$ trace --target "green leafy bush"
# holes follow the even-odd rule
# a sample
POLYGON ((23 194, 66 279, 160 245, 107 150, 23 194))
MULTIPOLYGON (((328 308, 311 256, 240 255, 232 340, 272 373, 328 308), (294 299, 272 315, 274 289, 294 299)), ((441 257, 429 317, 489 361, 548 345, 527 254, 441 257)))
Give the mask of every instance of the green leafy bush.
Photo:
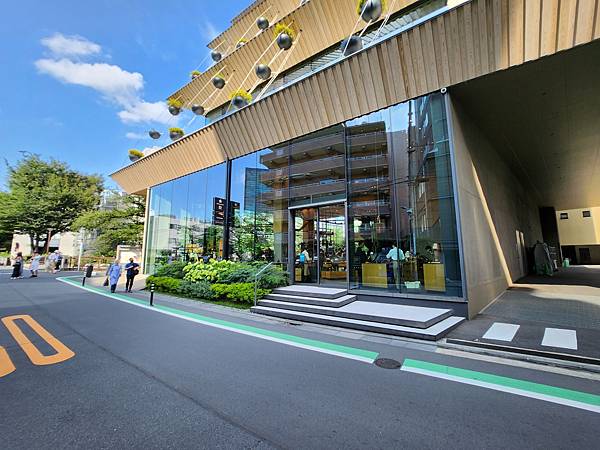
POLYGON ((158 267, 154 274, 155 276, 162 277, 169 277, 179 279, 184 279, 184 268, 186 267, 187 263, 179 261, 174 261, 169 264, 165 264, 158 267))
POLYGON ((173 106, 179 108, 183 107, 183 103, 178 99, 173 98, 169 98, 167 101, 167 103, 169 106, 173 106))
POLYGON ((149 276, 146 280, 146 287, 149 288, 153 282, 154 283, 156 291, 168 293, 178 293, 182 281, 178 279, 167 277, 149 276))
POLYGON ((180 294, 187 297, 202 299, 207 300, 212 300, 216 297, 214 292, 211 288, 210 284, 206 282, 194 282, 183 280, 180 285, 178 292, 180 294))
MULTIPOLYGON (((277 266, 271 266, 262 273, 260 278, 258 284, 260 288, 272 289, 283 286, 287 286, 289 283, 288 273, 284 271, 281 267, 277 266)), ((260 270, 261 266, 257 266, 257 271, 260 270)))
POLYGON ((219 261, 211 260, 207 263, 202 260, 198 262, 189 264, 183 269, 185 274, 183 279, 194 282, 204 281, 212 283, 216 282, 220 280, 220 276, 226 272, 236 264, 234 262, 226 260, 219 261))
MULTIPOLYGON (((235 302, 249 303, 250 304, 254 302, 254 283, 243 283, 223 284, 217 283, 210 286, 217 298, 222 299, 226 299, 235 302)), ((263 297, 271 292, 269 289, 258 288, 257 293, 257 299, 263 298, 263 297)))
POLYGON ((145 155, 144 154, 142 151, 135 149, 130 149, 128 152, 129 156, 133 156, 136 157, 141 158, 145 155))

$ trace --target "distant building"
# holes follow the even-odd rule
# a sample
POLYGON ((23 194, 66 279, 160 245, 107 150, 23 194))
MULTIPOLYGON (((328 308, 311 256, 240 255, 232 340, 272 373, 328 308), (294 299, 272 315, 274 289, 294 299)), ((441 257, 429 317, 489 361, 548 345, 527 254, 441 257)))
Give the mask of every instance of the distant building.
POLYGON ((563 258, 569 258, 572 264, 600 264, 600 207, 585 208, 557 211, 556 215, 558 226, 558 230, 563 258))

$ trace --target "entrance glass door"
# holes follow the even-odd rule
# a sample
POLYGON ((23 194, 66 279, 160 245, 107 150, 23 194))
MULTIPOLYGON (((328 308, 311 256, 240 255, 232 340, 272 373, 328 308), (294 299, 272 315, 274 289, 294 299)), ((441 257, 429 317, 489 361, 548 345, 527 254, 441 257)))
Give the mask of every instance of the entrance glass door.
POLYGON ((299 209, 294 211, 294 229, 295 267, 294 282, 299 283, 312 283, 324 285, 334 285, 342 287, 347 287, 347 261, 345 215, 345 208, 344 203, 324 206, 299 209))

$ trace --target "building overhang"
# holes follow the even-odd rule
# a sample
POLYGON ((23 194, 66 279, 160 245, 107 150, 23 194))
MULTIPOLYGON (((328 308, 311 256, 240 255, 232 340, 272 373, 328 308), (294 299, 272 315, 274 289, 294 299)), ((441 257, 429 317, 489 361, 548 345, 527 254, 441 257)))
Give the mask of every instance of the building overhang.
POLYGON ((351 56, 324 67, 320 71, 304 77, 237 111, 113 173, 111 177, 127 192, 140 192, 150 187, 234 158, 250 153, 437 90, 562 51, 600 38, 600 0, 580 0, 577 8, 566 7, 564 2, 534 2, 529 3, 506 1, 473 0, 454 7, 447 7, 351 56))

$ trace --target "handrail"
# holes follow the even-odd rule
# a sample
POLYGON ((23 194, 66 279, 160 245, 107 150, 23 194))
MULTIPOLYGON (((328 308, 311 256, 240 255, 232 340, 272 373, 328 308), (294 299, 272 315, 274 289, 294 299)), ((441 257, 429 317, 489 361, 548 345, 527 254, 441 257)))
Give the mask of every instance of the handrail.
POLYGON ((257 284, 260 276, 263 272, 274 264, 274 262, 269 262, 268 264, 261 269, 255 274, 254 281, 254 306, 257 306, 257 292, 258 286, 257 284))

